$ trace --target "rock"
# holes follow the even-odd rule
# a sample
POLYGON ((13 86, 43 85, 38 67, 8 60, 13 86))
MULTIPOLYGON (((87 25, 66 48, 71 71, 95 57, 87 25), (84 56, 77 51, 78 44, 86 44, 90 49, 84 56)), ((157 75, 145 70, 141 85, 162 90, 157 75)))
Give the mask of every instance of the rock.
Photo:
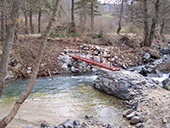
POLYGON ((160 53, 164 55, 166 54, 170 54, 170 48, 168 48, 164 47, 166 48, 161 48, 160 53))
POLYGON ((110 54, 107 54, 106 50, 102 55, 102 57, 106 58, 110 58, 110 54))
POLYGON ((113 95, 121 99, 125 99, 129 100, 134 98, 136 96, 140 94, 142 94, 142 90, 149 89, 147 88, 151 88, 159 83, 155 82, 152 80, 137 73, 128 71, 122 69, 119 71, 114 71, 114 72, 109 70, 103 69, 98 69, 98 73, 99 73, 98 77, 94 80, 94 87, 111 95, 113 95))
POLYGON ((144 116, 140 116, 139 121, 140 122, 142 123, 146 121, 146 117, 144 116))
POLYGON ((139 117, 137 116, 135 116, 131 119, 130 124, 135 124, 139 123, 139 117))
POLYGON ((71 72, 75 73, 79 73, 79 69, 74 67, 73 65, 71 68, 71 72))
POLYGON ((137 125, 136 123, 136 128, 144 128, 144 124, 142 123, 138 123, 137 125))
POLYGON ((65 127, 61 124, 58 125, 53 127, 56 128, 63 128, 65 127))
POLYGON ((73 65, 75 68, 79 68, 80 66, 80 62, 79 61, 75 61, 73 64, 73 65))
POLYGON ((151 56, 149 52, 148 52, 144 54, 143 59, 144 62, 148 62, 151 56))
POLYGON ((91 72, 97 72, 97 69, 95 68, 90 69, 93 71, 91 72))
POLYGON ((161 58, 161 57, 158 50, 152 50, 151 48, 150 53, 151 57, 155 59, 157 59, 161 58))
POLYGON ((62 66, 63 69, 68 69, 68 67, 66 63, 65 62, 62 66))
POLYGON ((23 66, 19 63, 15 66, 16 71, 17 70, 23 66))
POLYGON ((123 117, 125 117, 134 111, 132 109, 128 109, 123 112, 123 117))
POLYGON ((146 76, 147 76, 147 74, 149 71, 145 68, 143 66, 139 72, 141 75, 146 76))
POLYGON ((27 70, 27 74, 30 74, 32 71, 31 70, 27 70))
POLYGON ((94 61, 95 61, 99 62, 100 60, 101 59, 97 56, 94 56, 94 61))
POLYGON ((31 70, 33 68, 31 67, 27 67, 28 70, 31 70))
POLYGON ((74 128, 74 123, 73 125, 74 121, 69 119, 67 120, 65 120, 67 121, 63 123, 64 128, 74 128))
POLYGON ((9 63, 10 66, 15 67, 16 66, 18 62, 17 58, 14 58, 10 60, 9 63))
POLYGON ((46 63, 41 63, 41 65, 39 66, 43 67, 47 65, 46 63))
POLYGON ((41 123, 41 127, 40 125, 41 128, 47 128, 51 126, 47 123, 41 123))
POLYGON ((75 125, 80 125, 80 121, 78 120, 76 120, 72 123, 75 125))
POLYGON ((65 55, 62 60, 62 61, 68 65, 72 65, 71 58, 70 59, 69 55, 65 55))
POLYGON ((131 119, 135 116, 136 116, 136 112, 134 110, 133 112, 126 116, 126 118, 130 120, 131 119))
POLYGON ((163 88, 164 88, 170 91, 170 75, 169 78, 165 79, 162 83, 163 84, 163 88))

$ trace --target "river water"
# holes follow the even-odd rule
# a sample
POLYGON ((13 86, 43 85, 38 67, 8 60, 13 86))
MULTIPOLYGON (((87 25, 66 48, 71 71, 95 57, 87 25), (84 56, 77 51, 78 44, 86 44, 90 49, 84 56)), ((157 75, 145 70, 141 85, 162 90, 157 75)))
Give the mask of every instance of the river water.
MULTIPOLYGON (((92 81, 98 76, 91 74, 83 74, 85 75, 69 76, 61 76, 59 75, 52 78, 47 77, 39 78, 36 81, 35 85, 29 98, 25 101, 14 120, 10 124, 7 128, 21 128, 25 126, 34 127, 39 127, 42 122, 47 122, 52 125, 55 125, 63 122, 67 119, 73 119, 73 120, 77 119, 83 121, 85 115, 93 116, 95 120, 101 121, 105 123, 109 123, 113 125, 120 126, 127 126, 128 122, 122 117, 123 110, 122 103, 123 101, 118 99, 114 97, 101 92, 97 90, 92 87, 92 81)), ((11 109, 16 100, 20 94, 25 88, 28 82, 28 79, 20 79, 18 80, 13 80, 7 82, 8 87, 5 87, 2 98, 0 98, 0 119, 7 115, 11 109)))

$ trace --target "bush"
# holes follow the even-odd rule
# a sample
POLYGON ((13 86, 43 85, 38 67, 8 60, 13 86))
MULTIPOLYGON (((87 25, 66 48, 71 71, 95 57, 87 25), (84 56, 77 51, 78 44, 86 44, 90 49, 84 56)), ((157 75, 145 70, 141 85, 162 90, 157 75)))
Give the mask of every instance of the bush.
POLYGON ((89 35, 93 38, 95 38, 104 39, 106 37, 105 34, 104 30, 102 28, 98 34, 93 34, 89 35))

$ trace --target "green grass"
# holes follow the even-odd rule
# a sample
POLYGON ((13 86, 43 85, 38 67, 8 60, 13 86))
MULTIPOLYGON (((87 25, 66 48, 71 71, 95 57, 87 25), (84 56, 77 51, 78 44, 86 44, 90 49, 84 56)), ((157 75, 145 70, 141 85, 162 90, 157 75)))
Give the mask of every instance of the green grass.
POLYGON ((103 17, 113 18, 112 14, 110 13, 103 15, 103 17))
MULTIPOLYGON (((49 36, 49 37, 53 38, 58 37, 77 37, 81 35, 78 33, 55 33, 51 32, 49 36)), ((44 33, 41 34, 44 35, 44 33)))

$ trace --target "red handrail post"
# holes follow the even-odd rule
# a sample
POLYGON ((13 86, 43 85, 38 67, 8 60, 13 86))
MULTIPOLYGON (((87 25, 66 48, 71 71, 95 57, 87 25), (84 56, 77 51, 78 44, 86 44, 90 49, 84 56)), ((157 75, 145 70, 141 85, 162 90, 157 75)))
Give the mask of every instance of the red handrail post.
POLYGON ((94 60, 94 44, 93 46, 93 62, 94 60))
POLYGON ((75 44, 75 56, 76 54, 76 42, 75 44))
POLYGON ((112 50, 110 46, 110 67, 111 69, 111 64, 112 54, 112 50))
POLYGON ((79 45, 79 57, 80 55, 80 43, 79 45))
POLYGON ((70 40, 69 42, 69 57, 70 55, 70 40))
POLYGON ((118 53, 117 57, 118 55, 117 64, 117 68, 119 68, 119 59, 120 49, 118 47, 118 53))
POLYGON ((100 63, 101 61, 101 44, 100 46, 100 63))
POLYGON ((85 59, 87 56, 87 45, 85 45, 85 59))

